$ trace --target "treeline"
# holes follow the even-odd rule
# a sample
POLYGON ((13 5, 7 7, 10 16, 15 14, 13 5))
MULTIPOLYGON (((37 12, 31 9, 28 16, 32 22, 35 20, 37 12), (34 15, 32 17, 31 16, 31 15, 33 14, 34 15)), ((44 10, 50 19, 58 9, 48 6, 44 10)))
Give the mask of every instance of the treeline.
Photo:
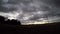
POLYGON ((0 24, 5 24, 16 25, 21 25, 21 22, 17 20, 12 19, 12 20, 9 19, 5 20, 6 18, 2 16, 0 16, 0 24))

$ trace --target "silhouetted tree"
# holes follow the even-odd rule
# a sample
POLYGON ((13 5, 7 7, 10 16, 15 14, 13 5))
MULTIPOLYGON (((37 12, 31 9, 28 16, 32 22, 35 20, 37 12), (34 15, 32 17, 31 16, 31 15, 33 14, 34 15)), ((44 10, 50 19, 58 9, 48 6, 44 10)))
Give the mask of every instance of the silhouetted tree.
POLYGON ((13 20, 6 19, 8 20, 6 21, 4 20, 7 18, 2 17, 4 16, 0 16, 0 24, 5 24, 16 25, 21 25, 21 22, 17 20, 11 19, 13 20))
POLYGON ((12 19, 10 23, 10 24, 15 25, 21 25, 20 21, 19 21, 12 19))
POLYGON ((8 19, 9 20, 5 21, 5 24, 10 24, 12 22, 8 19))
POLYGON ((5 19, 3 16, 0 16, 0 23, 3 23, 5 19))

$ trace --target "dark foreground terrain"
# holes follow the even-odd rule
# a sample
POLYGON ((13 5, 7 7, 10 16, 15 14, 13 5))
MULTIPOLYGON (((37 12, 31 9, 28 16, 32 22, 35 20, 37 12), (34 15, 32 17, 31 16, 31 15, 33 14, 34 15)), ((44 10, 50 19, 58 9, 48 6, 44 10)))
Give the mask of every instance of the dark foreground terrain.
POLYGON ((36 33, 37 34, 37 33, 41 34, 42 33, 47 33, 45 32, 49 33, 47 32, 52 33, 54 32, 55 33, 59 31, 60 31, 60 23, 51 23, 53 24, 49 24, 39 25, 12 25, 4 24, 0 24, 0 34, 29 34, 34 33, 32 34, 36 33))
POLYGON ((48 24, 36 25, 38 24, 34 25, 21 25, 21 22, 16 20, 8 20, 10 19, 4 20, 7 19, 2 16, 0 16, 0 34, 32 34, 30 33, 35 34, 39 34, 37 33, 42 34, 40 33, 46 34, 46 32, 49 33, 47 32, 52 33, 54 32, 55 33, 59 31, 60 31, 60 22, 52 23, 48 24))

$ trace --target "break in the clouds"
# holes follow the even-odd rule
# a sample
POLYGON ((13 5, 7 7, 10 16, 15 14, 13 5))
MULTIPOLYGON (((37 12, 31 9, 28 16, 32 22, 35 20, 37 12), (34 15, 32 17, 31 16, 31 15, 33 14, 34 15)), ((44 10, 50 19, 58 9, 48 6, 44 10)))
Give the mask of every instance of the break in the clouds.
POLYGON ((39 21, 43 20, 41 21, 46 20, 48 20, 50 22, 56 22, 60 20, 59 17, 60 19, 60 0, 0 0, 0 15, 5 16, 3 17, 8 17, 8 19, 15 19, 19 20, 23 23, 27 22, 28 21, 38 21, 41 20, 39 21))

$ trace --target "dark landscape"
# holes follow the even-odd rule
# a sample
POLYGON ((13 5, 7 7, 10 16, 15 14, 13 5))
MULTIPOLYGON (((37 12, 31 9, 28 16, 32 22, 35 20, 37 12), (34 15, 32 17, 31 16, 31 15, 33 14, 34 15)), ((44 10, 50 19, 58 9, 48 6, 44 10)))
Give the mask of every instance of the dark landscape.
POLYGON ((9 20, 5 21, 4 20, 5 18, 1 16, 0 17, 0 34, 22 34, 20 33, 25 34, 30 34, 34 33, 32 34, 37 33, 50 32, 48 33, 56 32, 60 31, 60 22, 52 23, 48 24, 36 25, 38 24, 34 25, 33 24, 31 25, 21 25, 21 23, 19 21, 15 20, 11 20, 7 21, 9 20))

